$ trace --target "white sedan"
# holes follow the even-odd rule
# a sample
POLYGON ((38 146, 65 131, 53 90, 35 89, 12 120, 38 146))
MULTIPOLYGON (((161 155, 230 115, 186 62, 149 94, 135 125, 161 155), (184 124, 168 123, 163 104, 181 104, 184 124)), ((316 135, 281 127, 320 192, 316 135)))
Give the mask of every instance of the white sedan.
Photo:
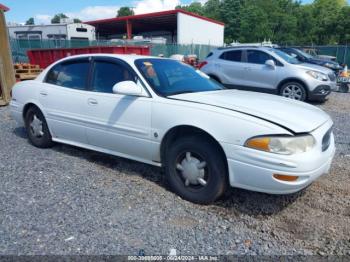
POLYGON ((208 204, 220 197, 228 186, 274 194, 284 194, 296 192, 306 187, 320 176, 328 172, 334 155, 335 149, 331 118, 321 110, 308 104, 272 95, 226 89, 199 71, 177 61, 159 58, 128 55, 90 54, 69 57, 56 62, 41 73, 35 80, 17 83, 12 90, 11 112, 14 118, 26 127, 29 140, 34 146, 44 148, 52 146, 54 142, 63 143, 98 151, 135 160, 165 168, 166 179, 172 190, 183 198, 197 203, 208 204))

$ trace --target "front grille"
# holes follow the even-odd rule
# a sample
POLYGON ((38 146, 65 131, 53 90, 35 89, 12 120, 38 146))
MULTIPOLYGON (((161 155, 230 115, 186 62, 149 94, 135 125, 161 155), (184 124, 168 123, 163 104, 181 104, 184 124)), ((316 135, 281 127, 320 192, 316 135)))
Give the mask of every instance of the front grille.
POLYGON ((330 72, 328 75, 331 82, 332 80, 332 82, 336 81, 336 76, 334 72, 330 72))
POLYGON ((322 150, 323 152, 327 150, 329 148, 331 140, 332 128, 330 128, 324 136, 322 140, 322 150))

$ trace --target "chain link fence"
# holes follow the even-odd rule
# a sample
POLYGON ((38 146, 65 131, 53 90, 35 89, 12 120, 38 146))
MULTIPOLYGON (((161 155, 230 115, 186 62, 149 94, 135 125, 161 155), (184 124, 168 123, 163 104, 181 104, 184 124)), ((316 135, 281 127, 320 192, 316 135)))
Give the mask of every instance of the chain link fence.
POLYGON ((211 50, 217 47, 206 45, 197 45, 193 44, 189 45, 167 44, 149 44, 142 42, 113 41, 101 40, 90 41, 86 40, 32 40, 10 39, 10 43, 14 62, 28 62, 27 50, 32 49, 40 49, 63 48, 73 48, 95 46, 103 46, 126 45, 147 45, 151 47, 151 55, 155 56, 164 55, 164 57, 168 57, 174 54, 184 54, 182 55, 196 54, 199 59, 204 59, 211 50))
MULTIPOLYGON (((91 41, 85 40, 46 40, 10 39, 10 43, 14 62, 28 62, 28 58, 26 52, 29 49, 34 49, 41 48, 39 49, 56 48, 73 48, 93 46, 130 45, 149 45, 151 48, 151 55, 155 56, 164 55, 164 57, 168 57, 174 54, 184 54, 182 55, 196 54, 200 60, 204 59, 207 55, 216 46, 189 44, 190 45, 168 44, 146 44, 143 42, 118 41, 100 40, 91 41)), ((339 63, 350 65, 350 46, 342 46, 303 46, 300 48, 306 48, 318 55, 327 55, 336 57, 339 63)))

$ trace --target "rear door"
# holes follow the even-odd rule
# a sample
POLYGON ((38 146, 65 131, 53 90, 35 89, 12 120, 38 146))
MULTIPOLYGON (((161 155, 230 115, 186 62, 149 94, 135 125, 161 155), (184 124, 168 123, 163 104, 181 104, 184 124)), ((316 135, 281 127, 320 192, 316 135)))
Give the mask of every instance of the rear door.
POLYGON ((244 69, 244 73, 241 74, 244 76, 244 83, 248 89, 255 90, 255 89, 270 92, 275 92, 277 87, 278 75, 280 71, 282 64, 270 55, 264 51, 251 49, 247 49, 244 53, 242 65, 244 69), (274 68, 269 66, 265 64, 267 60, 273 60, 277 66, 274 68))
POLYGON ((151 126, 151 115, 152 97, 146 97, 132 96, 113 93, 113 86, 117 83, 123 81, 133 81, 140 85, 144 88, 133 69, 125 62, 114 58, 95 57, 93 61, 93 67, 90 85, 90 90, 85 102, 84 113, 89 120, 89 124, 86 131, 89 144, 92 146, 110 150, 122 156, 128 156, 134 159, 143 159, 152 160, 151 126))
POLYGON ((242 62, 242 50, 232 50, 222 53, 220 56, 215 62, 216 69, 217 73, 220 77, 221 82, 228 87, 235 87, 239 86, 244 85, 244 80, 243 76, 244 70, 242 62))
POLYGON ((90 68, 90 58, 81 58, 79 59, 72 59, 56 65, 49 71, 39 93, 39 101, 44 106, 46 113, 46 119, 52 133, 53 137, 63 140, 86 144, 87 140, 86 141, 85 129, 86 121, 83 109, 85 106, 87 98, 87 85, 90 68))

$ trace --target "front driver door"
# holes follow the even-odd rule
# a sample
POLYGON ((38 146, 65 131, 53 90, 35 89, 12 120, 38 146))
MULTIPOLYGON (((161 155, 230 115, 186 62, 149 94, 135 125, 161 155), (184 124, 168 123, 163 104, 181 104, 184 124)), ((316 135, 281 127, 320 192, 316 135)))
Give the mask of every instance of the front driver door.
POLYGON ((93 67, 89 94, 86 101, 86 106, 85 113, 89 123, 87 130, 87 137, 90 145, 112 151, 122 156, 127 156, 134 159, 151 160, 152 156, 151 127, 151 109, 152 97, 142 97, 117 94, 113 94, 113 86, 119 82, 129 80, 140 83, 135 73, 127 63, 117 59, 111 58, 95 57, 93 63, 93 67))
POLYGON ((275 92, 277 87, 278 74, 280 73, 280 63, 275 59, 267 53, 260 50, 256 50, 248 49, 244 58, 244 62, 242 65, 245 70, 244 75, 245 83, 249 88, 253 90, 260 91, 275 92), (276 67, 270 67, 264 63, 268 60, 274 60, 276 64, 276 67))

